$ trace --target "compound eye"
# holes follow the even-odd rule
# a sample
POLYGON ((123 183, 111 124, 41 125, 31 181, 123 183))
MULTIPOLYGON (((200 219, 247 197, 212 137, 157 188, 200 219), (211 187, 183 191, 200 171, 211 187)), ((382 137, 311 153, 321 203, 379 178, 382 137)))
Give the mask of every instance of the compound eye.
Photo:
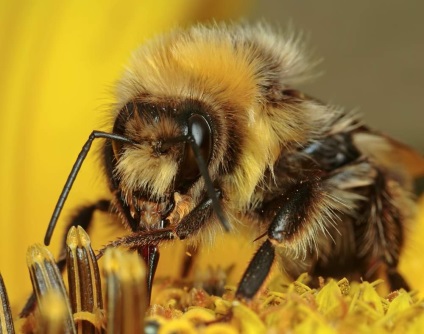
MULTIPOLYGON (((206 165, 208 164, 212 154, 212 130, 206 118, 198 114, 193 114, 188 120, 188 125, 189 131, 200 150, 200 153, 206 165)), ((181 183, 185 183, 186 184, 192 182, 200 176, 200 171, 196 160, 195 155, 190 143, 185 143, 184 156, 181 162, 179 179, 181 183)))

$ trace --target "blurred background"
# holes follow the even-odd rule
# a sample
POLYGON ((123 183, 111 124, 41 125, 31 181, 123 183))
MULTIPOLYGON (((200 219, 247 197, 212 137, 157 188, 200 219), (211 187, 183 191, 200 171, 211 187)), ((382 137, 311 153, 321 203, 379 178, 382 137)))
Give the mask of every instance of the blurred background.
MULTIPOLYGON (((72 1, 0 0, 0 268, 14 306, 20 307, 31 289, 25 262, 27 245, 42 241, 53 208, 72 165, 83 144, 93 129, 111 129, 108 108, 113 101, 113 87, 133 49, 150 37, 178 26, 199 22, 246 19, 250 21, 262 20, 283 28, 290 24, 303 33, 314 55, 323 61, 318 69, 324 74, 300 88, 321 99, 361 112, 369 125, 399 139, 423 153, 424 59, 423 19, 424 3, 416 1, 399 2, 392 0, 341 2, 334 0, 312 1, 264 0, 260 1, 156 0, 130 1, 107 0, 100 2, 72 1)), ((78 177, 54 236, 51 248, 56 255, 66 220, 76 206, 96 200, 106 192, 95 154, 91 154, 78 177)), ((423 220, 417 227, 401 266, 414 287, 424 290, 424 283, 420 281, 422 239, 424 235, 423 220)), ((97 218, 95 248, 116 236, 114 224, 103 224, 109 218, 105 215, 97 218)), ((242 271, 251 252, 251 243, 242 244, 246 258, 240 261, 242 271)), ((215 262, 227 265, 228 255, 214 253, 215 262)), ((163 275, 169 274, 175 267, 161 264, 160 270, 163 275)), ((224 240, 217 247, 229 250, 224 240)))

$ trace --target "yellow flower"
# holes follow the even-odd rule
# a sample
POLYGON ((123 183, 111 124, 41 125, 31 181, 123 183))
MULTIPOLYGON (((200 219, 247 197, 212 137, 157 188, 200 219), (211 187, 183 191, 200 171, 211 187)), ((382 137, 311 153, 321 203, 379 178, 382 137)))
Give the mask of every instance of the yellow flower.
MULTIPOLYGON (((33 245, 28 250, 27 263, 39 307, 25 320, 16 322, 16 328, 24 332, 63 333, 99 333, 104 329, 108 333, 137 333, 145 330, 162 333, 280 333, 289 331, 299 333, 351 333, 366 332, 388 333, 392 332, 413 333, 418 331, 424 319, 424 302, 411 293, 396 291, 383 298, 374 288, 382 281, 350 284, 345 278, 337 282, 330 280, 316 289, 307 285, 308 275, 301 275, 298 280, 288 285, 279 280, 272 282, 280 291, 262 290, 250 301, 234 300, 234 286, 225 286, 223 296, 211 295, 201 288, 194 287, 193 282, 177 280, 155 281, 161 292, 154 297, 149 308, 148 303, 146 266, 137 253, 131 253, 115 248, 106 249, 103 263, 103 276, 99 271, 89 237, 82 228, 72 227, 68 233, 66 256, 67 260, 68 292, 52 255, 45 246, 33 245)), ((13 333, 10 311, 7 304, 4 287, 0 278, 0 328, 7 333, 13 333)))

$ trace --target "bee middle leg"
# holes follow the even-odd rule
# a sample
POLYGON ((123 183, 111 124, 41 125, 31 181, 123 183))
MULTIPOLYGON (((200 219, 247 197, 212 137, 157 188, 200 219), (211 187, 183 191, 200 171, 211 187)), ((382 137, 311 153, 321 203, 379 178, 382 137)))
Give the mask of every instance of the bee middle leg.
POLYGON ((268 229, 267 236, 267 240, 261 245, 248 266, 239 284, 236 294, 237 298, 246 299, 251 299, 259 290, 269 273, 275 259, 275 249, 276 245, 283 243, 291 244, 295 236, 301 237, 299 233, 304 225, 311 222, 311 217, 314 204, 322 194, 322 188, 319 179, 300 183, 294 186, 282 195, 278 196, 268 204, 264 210, 264 214, 274 216, 268 229))

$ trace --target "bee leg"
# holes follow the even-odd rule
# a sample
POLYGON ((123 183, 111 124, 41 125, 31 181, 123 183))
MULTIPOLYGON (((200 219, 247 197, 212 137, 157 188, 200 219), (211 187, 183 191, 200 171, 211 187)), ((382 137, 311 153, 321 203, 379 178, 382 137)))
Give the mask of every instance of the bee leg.
MULTIPOLYGON (((212 214, 214 209, 213 200, 206 196, 187 216, 182 219, 182 220, 175 229, 174 232, 177 237, 182 240, 188 237, 201 230, 212 214)), ((193 264, 192 257, 187 257, 189 260, 184 262, 183 271, 183 277, 187 276, 193 264)), ((154 273, 150 269, 149 282, 149 291, 151 291, 154 273)), ((195 248, 191 247, 195 255, 196 253, 195 248)), ((221 192, 217 191, 218 198, 221 192)), ((154 268, 155 271, 157 265, 157 261, 154 268)), ((157 252, 157 253, 159 257, 159 253, 157 252)))
POLYGON ((257 292, 262 285, 264 281, 268 275, 275 258, 275 251, 274 247, 268 238, 261 246, 255 254, 244 274, 236 292, 236 297, 242 299, 251 299, 257 292))
MULTIPOLYGON (((177 226, 157 229, 148 231, 136 231, 131 234, 112 242, 98 252, 97 258, 100 258, 108 247, 126 246, 133 250, 137 250, 146 262, 149 271, 148 284, 149 298, 151 292, 152 284, 159 258, 158 244, 162 242, 172 240, 176 238, 182 240, 190 237, 202 230, 206 223, 209 222, 211 217, 214 212, 214 205, 213 200, 206 195, 204 199, 186 216, 185 216, 177 226)), ((219 190, 215 190, 218 198, 222 195, 219 190)), ((187 272, 191 265, 188 263, 187 272)))
MULTIPOLYGON (((175 233, 178 238, 182 240, 186 238, 191 236, 202 229, 211 216, 214 210, 213 200, 206 196, 188 215, 183 218, 181 222, 177 225, 175 229, 175 233)), ((220 191, 217 191, 218 198, 220 194, 220 191)))
MULTIPOLYGON (((149 271, 148 282, 148 290, 150 294, 155 273, 159 258, 158 244, 162 242, 171 240, 178 238, 182 240, 191 236, 202 229, 205 224, 209 221, 214 209, 212 201, 207 195, 188 215, 184 217, 178 225, 173 227, 161 228, 148 231, 136 231, 131 234, 112 242, 99 251, 97 258, 100 258, 108 247, 126 246, 133 250, 137 250, 146 262, 149 271)), ((217 191, 218 197, 221 193, 217 191)))
POLYGON ((236 292, 236 297, 244 299, 251 299, 255 295, 262 285, 269 273, 275 258, 275 245, 285 243, 289 244, 293 242, 293 237, 298 234, 301 226, 309 217, 313 208, 314 199, 321 193, 320 180, 317 178, 310 181, 303 181, 291 188, 283 194, 278 196, 264 206, 264 215, 272 215, 273 219, 268 229, 267 235, 268 239, 262 244, 250 263, 243 276, 236 292))

